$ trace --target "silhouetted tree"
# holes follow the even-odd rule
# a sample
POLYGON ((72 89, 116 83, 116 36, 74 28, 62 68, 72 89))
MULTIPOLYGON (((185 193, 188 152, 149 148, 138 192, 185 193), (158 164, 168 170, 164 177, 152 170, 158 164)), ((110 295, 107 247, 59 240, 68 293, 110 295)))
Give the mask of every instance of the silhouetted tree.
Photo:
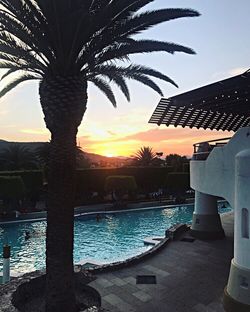
POLYGON ((157 157, 156 154, 151 147, 147 147, 143 146, 138 150, 134 156, 132 156, 133 159, 132 164, 138 166, 143 166, 148 167, 146 166, 151 166, 155 165, 157 161, 157 157))
POLYGON ((34 169, 38 168, 38 165, 37 160, 34 153, 32 152, 26 147, 22 145, 13 143, 8 147, 2 150, 0 154, 0 170, 23 170, 34 169))
POLYGON ((187 9, 166 9, 144 12, 140 10, 153 0, 0 0, 1 7, 0 14, 0 41, 0 67, 8 70, 1 79, 7 78, 5 87, 0 91, 0 97, 24 81, 31 80, 40 80, 39 89, 40 99, 46 125, 51 133, 51 147, 49 167, 49 180, 46 243, 46 312, 53 312, 62 311, 73 312, 77 310, 74 287, 73 273, 73 208, 74 202, 76 155, 75 151, 77 131, 86 109, 88 96, 87 89, 90 82, 94 83, 108 98, 115 107, 116 101, 109 82, 114 82, 122 91, 129 101, 130 95, 125 78, 136 80, 150 87, 161 95, 161 90, 151 77, 158 78, 176 85, 169 77, 148 67, 132 64, 126 67, 122 66, 118 61, 129 61, 129 55, 157 51, 164 51, 172 54, 177 51, 194 54, 193 50, 183 46, 172 43, 134 38, 134 36, 147 29, 162 22, 184 17, 192 17, 200 15, 196 11, 187 9))
POLYGON ((186 156, 182 156, 177 154, 169 154, 168 156, 167 154, 165 161, 166 159, 166 165, 172 167, 173 169, 173 171, 183 171, 184 169, 184 165, 189 163, 189 158, 188 160, 186 156))

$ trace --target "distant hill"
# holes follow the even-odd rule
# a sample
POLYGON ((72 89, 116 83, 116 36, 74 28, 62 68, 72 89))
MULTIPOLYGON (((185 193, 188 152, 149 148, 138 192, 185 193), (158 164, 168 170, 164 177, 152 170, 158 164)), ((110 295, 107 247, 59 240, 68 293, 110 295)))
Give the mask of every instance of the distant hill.
POLYGON ((116 157, 109 157, 97 154, 92 153, 84 152, 87 158, 93 162, 98 162, 103 161, 111 163, 119 161, 117 162, 125 161, 131 158, 127 157, 120 156, 116 157))
POLYGON ((3 140, 0 140, 0 153, 2 149, 8 148, 11 144, 15 144, 24 146, 28 148, 33 151, 34 150, 38 147, 45 142, 11 142, 3 140))
MULTIPOLYGON (((131 158, 122 156, 120 157, 107 157, 102 155, 91 153, 85 152, 83 151, 85 156, 91 163, 95 163, 100 164, 101 162, 104 166, 105 163, 111 165, 113 165, 112 164, 116 166, 123 163, 125 163, 131 158)), ((16 144, 24 146, 28 148, 32 151, 33 151, 40 146, 46 142, 13 142, 2 140, 0 138, 0 151, 6 148, 12 144, 16 144)))

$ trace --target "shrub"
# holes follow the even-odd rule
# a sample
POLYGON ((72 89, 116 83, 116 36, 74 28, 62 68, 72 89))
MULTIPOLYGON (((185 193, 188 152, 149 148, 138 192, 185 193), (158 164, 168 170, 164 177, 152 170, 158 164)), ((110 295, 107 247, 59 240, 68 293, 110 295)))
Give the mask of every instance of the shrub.
POLYGON ((119 176, 109 176, 106 178, 105 185, 105 191, 127 192, 131 191, 135 191, 137 189, 137 185, 134 176, 123 176, 117 175, 119 176))
POLYGON ((0 197, 4 199, 19 199, 23 197, 25 193, 25 186, 21 177, 19 176, 0 176, 0 197))
POLYGON ((41 190, 43 183, 43 174, 41 170, 25 170, 21 171, 4 171, 0 172, 0 176, 4 176, 13 177, 18 176, 22 178, 26 191, 29 194, 31 194, 39 192, 41 190))
POLYGON ((102 198, 105 193, 105 181, 108 176, 134 176, 139 191, 147 194, 156 190, 163 187, 166 179, 167 173, 171 171, 171 168, 163 167, 122 167, 120 168, 104 168, 78 169, 76 174, 77 178, 76 186, 77 190, 76 195, 77 203, 80 204, 88 202, 91 197, 92 192, 98 192, 99 198, 102 198))
POLYGON ((7 177, 21 177, 22 180, 25 188, 25 192, 24 196, 23 207, 26 210, 33 209, 35 206, 42 192, 43 184, 43 172, 40 170, 26 170, 22 171, 8 171, 0 172, 0 176, 7 177))

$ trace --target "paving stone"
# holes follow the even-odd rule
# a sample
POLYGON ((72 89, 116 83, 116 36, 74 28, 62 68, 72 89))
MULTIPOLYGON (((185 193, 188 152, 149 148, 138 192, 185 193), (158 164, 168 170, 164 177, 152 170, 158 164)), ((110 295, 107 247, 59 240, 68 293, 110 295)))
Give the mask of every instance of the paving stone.
POLYGON ((122 286, 127 284, 128 283, 123 280, 123 279, 116 277, 114 278, 113 278, 109 281, 112 283, 118 286, 122 286))
POLYGON ((139 285, 133 284, 135 285, 131 284, 127 283, 129 284, 125 284, 125 285, 120 287, 121 291, 127 291, 131 293, 135 292, 141 289, 139 288, 141 287, 137 287, 141 285, 139 285))
POLYGON ((208 306, 210 308, 214 311, 217 312, 224 312, 224 310, 221 300, 220 302, 216 301, 211 302, 208 306))
POLYGON ((152 298, 151 296, 146 293, 142 291, 137 291, 139 292, 133 293, 133 296, 137 297, 139 299, 144 302, 150 301, 152 298))
POLYGON ((135 312, 136 310, 129 304, 123 300, 119 297, 113 294, 110 294, 103 297, 103 300, 107 302, 111 305, 115 307, 118 310, 116 311, 129 312, 135 312))
POLYGON ((107 311, 107 312, 111 311, 115 312, 114 307, 115 306, 113 306, 106 301, 104 300, 102 300, 102 308, 106 309, 105 310, 105 312, 107 311))
POLYGON ((199 303, 193 307, 193 310, 199 312, 214 312, 214 310, 210 308, 209 307, 204 305, 200 303, 199 303))
POLYGON ((108 279, 104 278, 100 277, 102 278, 98 278, 95 282, 97 283, 95 284, 98 284, 102 287, 106 288, 107 287, 113 286, 114 284, 110 281, 108 279))
POLYGON ((156 274, 158 274, 163 277, 165 277, 169 275, 170 275, 170 273, 161 269, 159 269, 151 265, 147 264, 148 265, 144 265, 143 268, 147 270, 156 274))
MULTIPOLYGON (((133 292, 129 292, 126 290, 120 288, 119 291, 117 288, 116 292, 112 293, 114 294, 121 298, 126 302, 133 306, 133 308, 137 309, 138 308, 142 305, 142 301, 138 298, 133 295, 133 292)), ((137 288, 136 292, 140 291, 137 288)))
POLYGON ((136 278, 132 276, 128 276, 130 277, 123 278, 123 282, 124 281, 127 283, 134 285, 136 284, 136 278))

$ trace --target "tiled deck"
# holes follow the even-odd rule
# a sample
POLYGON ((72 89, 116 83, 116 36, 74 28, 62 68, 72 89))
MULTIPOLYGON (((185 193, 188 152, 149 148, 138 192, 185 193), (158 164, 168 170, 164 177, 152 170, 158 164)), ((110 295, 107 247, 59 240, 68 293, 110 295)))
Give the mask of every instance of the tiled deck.
POLYGON ((220 312, 224 311, 222 307, 221 300, 224 288, 227 282, 231 260, 233 253, 233 213, 223 215, 222 219, 226 237, 224 240, 214 241, 212 242, 195 240, 193 243, 180 241, 172 242, 158 254, 143 262, 125 269, 115 271, 111 273, 102 273, 97 275, 98 278, 89 285, 98 290, 102 297, 102 306, 109 311, 116 312, 128 312, 132 311, 149 312, 220 312), (157 280, 157 284, 153 285, 142 285, 136 284, 136 275, 156 275, 157 280))

